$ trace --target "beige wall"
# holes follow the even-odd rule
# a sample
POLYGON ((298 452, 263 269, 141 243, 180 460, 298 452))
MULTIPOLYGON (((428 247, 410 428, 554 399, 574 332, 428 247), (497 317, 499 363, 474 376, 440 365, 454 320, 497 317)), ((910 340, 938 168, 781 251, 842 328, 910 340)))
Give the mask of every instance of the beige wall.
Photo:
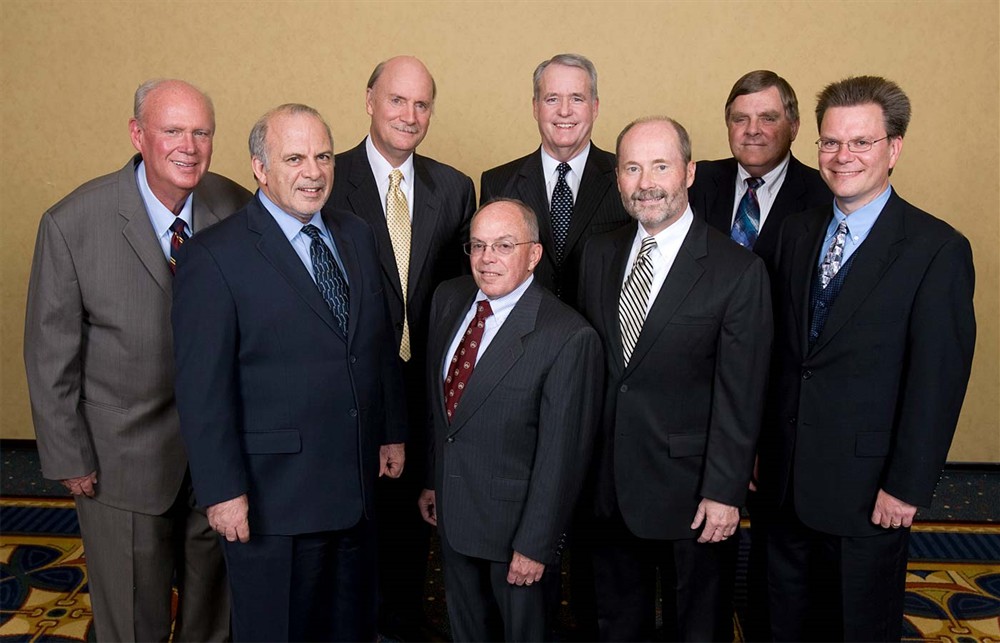
POLYGON ((998 2, 979 2, 318 2, 269 1, 147 2, 0 0, 0 93, 0 212, 4 226, 0 241, 0 433, 5 438, 32 436, 21 354, 23 308, 36 226, 42 211, 85 180, 120 168, 132 151, 126 129, 134 88, 144 79, 166 75, 187 79, 206 89, 216 101, 218 128, 213 169, 252 187, 245 140, 252 123, 266 108, 292 100, 316 106, 331 122, 338 150, 355 145, 367 131, 362 88, 374 63, 399 52, 421 56, 438 79, 439 95, 431 132, 421 149, 477 178, 482 171, 537 147, 537 133, 530 115, 530 72, 539 61, 563 50, 584 53, 594 60, 600 73, 601 110, 593 138, 607 150, 623 124, 640 115, 663 112, 680 120, 691 131, 697 159, 728 156, 721 108, 733 80, 749 69, 774 68, 798 90, 804 120, 794 154, 815 167, 814 95, 824 84, 850 74, 873 73, 893 78, 911 95, 915 114, 893 182, 904 197, 955 225, 970 238, 976 258, 979 335, 971 385, 950 459, 1000 462, 1000 374, 998 370, 998 229, 1000 206, 998 111, 998 2))

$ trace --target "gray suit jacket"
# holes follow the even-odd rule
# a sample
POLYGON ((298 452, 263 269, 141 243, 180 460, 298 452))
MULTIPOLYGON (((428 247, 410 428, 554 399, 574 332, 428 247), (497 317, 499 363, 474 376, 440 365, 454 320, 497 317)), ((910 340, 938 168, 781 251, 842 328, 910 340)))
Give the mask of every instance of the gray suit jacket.
POLYGON ((442 283, 432 301, 430 351, 427 381, 434 427, 428 486, 436 490, 438 529, 451 547, 463 555, 507 563, 515 551, 548 565, 557 562, 563 534, 580 492, 599 415, 602 351, 597 334, 580 316, 537 283, 528 288, 478 362, 450 425, 446 418, 442 377, 446 354, 478 290, 471 276, 442 283))
MULTIPOLYGON (((173 362, 170 323, 172 276, 145 209, 134 176, 140 158, 137 154, 121 170, 85 183, 46 212, 40 222, 28 291, 24 354, 33 418, 44 477, 58 481, 98 471, 97 500, 114 507, 149 514, 163 514, 175 499, 184 477, 187 463, 180 436, 173 392, 173 362)), ((193 224, 195 233, 234 212, 250 198, 249 192, 226 178, 208 173, 194 193, 193 224)))

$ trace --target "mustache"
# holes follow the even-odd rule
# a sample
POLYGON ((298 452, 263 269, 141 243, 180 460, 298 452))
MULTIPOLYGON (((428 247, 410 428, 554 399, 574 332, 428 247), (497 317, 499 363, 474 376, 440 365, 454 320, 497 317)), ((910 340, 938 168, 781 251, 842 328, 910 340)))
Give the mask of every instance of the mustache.
POLYGON ((633 201, 648 199, 664 199, 668 196, 665 190, 658 188, 652 188, 654 189, 641 190, 637 190, 630 194, 630 199, 633 201))

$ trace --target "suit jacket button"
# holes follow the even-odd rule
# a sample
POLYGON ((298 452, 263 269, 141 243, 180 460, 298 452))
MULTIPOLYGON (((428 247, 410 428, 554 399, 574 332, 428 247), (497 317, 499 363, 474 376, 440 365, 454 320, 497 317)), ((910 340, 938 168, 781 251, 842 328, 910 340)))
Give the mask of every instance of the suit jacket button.
POLYGON ((357 417, 358 413, 358 411, 357 410, 352 408, 351 410, 350 408, 349 415, 352 417, 357 417))
POLYGON ((445 442, 452 443, 455 441, 454 437, 448 437, 445 442))
POLYGON ((620 388, 620 392, 624 393, 628 392, 628 386, 627 384, 623 384, 620 388))
POLYGON ((788 420, 788 424, 793 425, 795 425, 797 421, 797 419, 796 417, 792 417, 788 420))
POLYGON ((357 362, 357 357, 353 355, 351 355, 350 359, 350 363, 353 364, 357 362))
POLYGON ((809 370, 804 370, 802 373, 802 379, 805 380, 809 380, 812 376, 812 372, 809 370))

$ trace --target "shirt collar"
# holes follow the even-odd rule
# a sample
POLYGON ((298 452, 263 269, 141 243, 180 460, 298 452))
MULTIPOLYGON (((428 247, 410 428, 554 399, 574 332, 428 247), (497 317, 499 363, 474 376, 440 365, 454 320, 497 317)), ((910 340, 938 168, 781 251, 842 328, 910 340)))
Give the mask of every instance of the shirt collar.
POLYGON ((529 274, 528 278, 512 291, 505 295, 491 300, 482 290, 478 291, 475 299, 475 303, 489 298, 490 305, 492 312, 495 317, 504 317, 508 311, 514 307, 533 281, 533 274, 529 274))
MULTIPOLYGON (((544 146, 540 147, 543 172, 546 181, 555 176, 560 162, 546 152, 544 146)), ((589 141, 585 148, 577 155, 573 158, 567 161, 572 171, 578 177, 582 177, 591 146, 589 141)))
MULTIPOLYGON (((776 187, 781 185, 787 170, 790 160, 790 150, 781 162, 773 169, 761 177, 765 182, 757 191, 763 191, 772 196, 776 187)), ((752 176, 741 164, 737 163, 737 194, 746 191, 746 179, 752 176)))
POLYGON ((833 218, 828 228, 828 236, 832 235, 841 221, 847 219, 848 229, 852 236, 864 239, 870 231, 891 195, 891 187, 887 187, 877 198, 848 215, 844 214, 834 199, 833 218))
POLYGON ((144 162, 140 162, 135 171, 136 182, 157 237, 161 237, 169 231, 176 218, 180 217, 187 225, 189 231, 193 232, 192 215, 193 192, 187 197, 179 215, 174 215, 153 193, 148 183, 144 162))
MULTIPOLYGON (((669 244, 674 243, 680 244, 688 232, 693 222, 693 213, 689 204, 682 215, 672 224, 655 235, 653 235, 657 244, 657 249, 664 248, 669 244)), ((640 223, 638 226, 636 239, 640 242, 649 234, 640 223)))
POLYGON ((404 191, 406 186, 413 185, 414 173, 413 152, 406 159, 398 168, 394 168, 381 154, 375 147, 369 134, 365 140, 365 147, 369 164, 378 183, 388 185, 389 180, 388 178, 393 169, 399 169, 403 175, 404 191))
MULTIPOLYGON (((290 242, 296 235, 300 234, 304 225, 300 220, 287 213, 274 203, 265 195, 263 191, 258 190, 257 195, 261 203, 264 207, 271 215, 279 226, 283 233, 290 242)), ((320 212, 317 212, 313 214, 309 224, 313 225, 319 229, 321 235, 327 239, 331 239, 320 212)))

